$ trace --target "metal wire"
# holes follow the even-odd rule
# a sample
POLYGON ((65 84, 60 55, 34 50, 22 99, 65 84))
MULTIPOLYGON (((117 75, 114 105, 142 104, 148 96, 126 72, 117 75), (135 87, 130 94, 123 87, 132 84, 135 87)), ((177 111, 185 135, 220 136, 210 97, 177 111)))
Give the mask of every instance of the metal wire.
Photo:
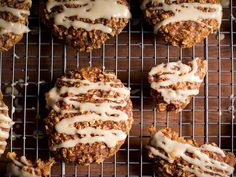
MULTIPOLYGON (((57 77, 70 70, 87 66, 97 66, 106 71, 113 71, 127 86, 132 88, 132 96, 134 120, 133 127, 125 143, 116 155, 99 165, 93 164, 87 167, 59 162, 53 167, 51 176, 75 177, 88 176, 155 176, 152 169, 152 163, 145 151, 145 146, 149 138, 148 127, 152 126, 163 127, 168 126, 179 132, 181 136, 195 139, 201 143, 208 141, 217 143, 223 150, 235 152, 234 142, 235 138, 235 126, 233 109, 235 105, 233 97, 235 92, 235 49, 236 28, 235 17, 236 7, 235 1, 231 0, 230 6, 224 8, 224 16, 221 30, 204 41, 191 49, 183 49, 164 45, 162 41, 156 38, 153 34, 152 28, 142 19, 142 15, 136 0, 130 0, 133 17, 126 29, 118 36, 108 41, 103 47, 88 54, 82 53, 77 53, 69 46, 64 45, 61 41, 54 39, 48 29, 41 25, 38 15, 39 1, 33 1, 32 13, 29 20, 30 33, 25 35, 24 39, 8 52, 0 54, 0 87, 4 94, 4 99, 10 109, 10 116, 15 122, 10 135, 8 151, 15 151, 32 159, 42 158, 46 159, 51 155, 47 146, 47 137, 43 135, 44 127, 43 119, 47 114, 45 107, 44 95, 54 83, 57 77), (197 57, 202 57, 208 60, 209 64, 208 73, 199 95, 195 96, 190 105, 179 114, 167 113, 158 113, 150 95, 146 76, 151 67, 164 61, 184 61, 193 59, 197 57), (23 79, 23 87, 18 83, 23 79), (221 35, 225 35, 225 39, 221 39, 221 35), (10 93, 5 91, 11 89, 10 93)), ((6 161, 3 157, 0 161, 0 176, 4 175, 6 161)))

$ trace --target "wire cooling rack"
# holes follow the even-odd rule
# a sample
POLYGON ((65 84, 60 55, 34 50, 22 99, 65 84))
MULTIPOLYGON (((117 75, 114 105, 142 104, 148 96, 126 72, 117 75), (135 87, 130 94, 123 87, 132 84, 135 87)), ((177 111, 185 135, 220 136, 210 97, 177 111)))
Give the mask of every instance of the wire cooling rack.
MULTIPOLYGON (((72 48, 53 38, 49 30, 41 24, 38 15, 39 1, 34 0, 29 21, 31 32, 25 35, 24 39, 8 52, 0 54, 0 78, 1 88, 4 94, 4 99, 10 110, 10 116, 15 122, 8 145, 7 151, 15 151, 21 155, 25 155, 32 160, 38 158, 47 159, 50 155, 47 145, 47 138, 44 133, 44 126, 43 119, 46 115, 44 95, 53 85, 57 77, 70 70, 87 66, 96 66, 115 73, 127 86, 132 88, 131 95, 134 106, 134 124, 125 144, 121 148, 117 154, 99 165, 95 164, 86 167, 58 162, 53 168, 51 176, 75 177, 84 176, 153 176, 152 163, 147 157, 145 146, 149 138, 147 128, 153 125, 160 127, 168 126, 179 132, 182 136, 195 139, 201 143, 208 141, 217 143, 223 150, 235 152, 235 133, 234 110, 236 67, 236 1, 232 0, 228 5, 224 6, 224 15, 221 30, 193 48, 185 49, 164 45, 162 41, 154 36, 151 28, 143 19, 137 0, 130 0, 133 17, 126 29, 118 36, 108 41, 101 49, 88 53, 77 53, 72 48), (201 57, 208 60, 209 66, 205 81, 200 90, 200 94, 194 97, 190 105, 179 114, 169 113, 158 113, 152 100, 147 79, 147 73, 153 65, 166 61, 190 60, 196 57, 201 57)), ((3 156, 0 161, 0 176, 4 176, 6 160, 3 156)))

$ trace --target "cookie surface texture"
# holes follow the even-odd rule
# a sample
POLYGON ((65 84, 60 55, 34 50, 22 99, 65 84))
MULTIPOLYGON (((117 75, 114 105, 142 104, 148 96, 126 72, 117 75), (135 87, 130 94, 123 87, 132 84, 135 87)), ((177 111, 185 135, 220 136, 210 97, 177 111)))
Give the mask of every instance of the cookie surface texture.
POLYGON ((48 0, 41 3, 41 8, 40 12, 43 23, 51 29, 54 35, 70 44, 77 50, 81 52, 89 52, 94 49, 101 48, 102 44, 107 40, 112 37, 120 33, 127 24, 129 19, 131 16, 129 9, 128 4, 126 0, 71 0, 73 1, 65 0, 60 1, 54 0, 48 0))
POLYGON ((49 137, 49 146, 57 158, 61 159, 67 162, 74 162, 82 165, 86 165, 92 163, 100 163, 117 152, 122 144, 124 143, 133 121, 132 108, 132 104, 130 98, 130 90, 124 86, 120 80, 112 73, 106 73, 97 68, 82 68, 81 70, 71 71, 65 75, 58 79, 56 86, 50 90, 46 96, 47 104, 51 110, 48 117, 46 119, 46 130, 49 137))
POLYGON ((219 0, 143 0, 142 3, 141 8, 147 21, 154 27, 154 33, 158 34, 156 36, 161 38, 168 44, 185 48, 189 48, 193 46, 197 43, 201 42, 208 36, 215 31, 220 28, 222 19, 222 7, 219 0))
POLYGON ((24 33, 25 33, 29 32, 29 28, 26 25, 26 24, 28 20, 28 16, 30 15, 30 11, 29 11, 32 4, 32 0, 24 0, 20 1, 12 0, 0 0, 0 51, 7 51, 13 47, 13 45, 20 41, 23 37, 24 33))

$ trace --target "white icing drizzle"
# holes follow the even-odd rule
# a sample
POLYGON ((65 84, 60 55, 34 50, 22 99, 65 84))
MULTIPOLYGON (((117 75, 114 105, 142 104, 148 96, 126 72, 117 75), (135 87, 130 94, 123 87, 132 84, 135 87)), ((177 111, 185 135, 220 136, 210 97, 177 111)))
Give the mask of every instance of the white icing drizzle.
POLYGON ((153 9, 155 10, 159 10, 170 11, 174 13, 174 15, 163 20, 155 25, 154 30, 155 34, 160 28, 160 27, 173 23, 185 21, 192 21, 200 23, 210 28, 213 28, 201 21, 207 19, 215 19, 218 23, 218 29, 221 25, 222 17, 222 6, 221 4, 201 3, 179 3, 181 4, 172 3, 176 1, 175 0, 171 0, 171 4, 167 4, 164 0, 144 0, 141 6, 141 7, 144 11, 147 7, 146 8, 147 3, 152 2, 157 2, 163 6, 154 7, 153 9), (214 9, 216 11, 212 12, 205 12, 199 9, 200 8, 214 9))
POLYGON ((75 136, 74 139, 68 140, 60 144, 54 144, 53 150, 64 147, 66 148, 75 146, 79 143, 87 144, 86 143, 91 144, 97 142, 101 142, 105 143, 109 147, 114 147, 118 141, 124 140, 126 137, 126 133, 121 130, 117 130, 113 129, 109 130, 98 129, 91 127, 81 129, 77 129, 74 125, 78 122, 110 121, 117 122, 124 121, 128 120, 128 116, 125 112, 120 109, 114 109, 117 107, 122 108, 127 106, 127 98, 129 98, 130 93, 129 89, 120 85, 120 83, 112 82, 91 82, 87 80, 73 79, 66 78, 62 78, 62 81, 72 84, 76 83, 80 87, 70 87, 62 86, 59 90, 56 86, 50 90, 47 96, 47 105, 52 108, 58 113, 63 115, 68 114, 76 114, 69 118, 65 118, 59 121, 55 126, 56 132, 70 135, 74 135, 78 134, 82 135, 82 138, 75 136), (109 92, 108 96, 102 97, 92 95, 97 100, 99 100, 99 103, 83 102, 79 102, 78 99, 81 95, 85 94, 89 95, 91 90, 99 90, 103 92, 109 92), (68 105, 71 105, 71 108, 64 110, 57 106, 58 101, 62 101, 68 105), (112 95, 118 95, 115 97, 107 97, 111 94, 112 95), (63 97, 64 93, 68 96, 63 97))
MULTIPOLYGON (((0 34, 10 33, 19 34, 17 35, 22 34, 28 32, 29 32, 29 28, 24 24, 17 22, 9 22, 1 18, 0 21, 0 25, 1 31, 0 29, 0 34)), ((0 7, 0 12, 8 12, 19 18, 25 18, 21 15, 23 14, 28 15, 30 15, 30 14, 29 10, 24 10, 10 7, 6 6, 2 6, 4 7, 0 7)), ((28 1, 26 2, 30 2, 32 1, 28 1)))
MULTIPOLYGON (((113 101, 120 102, 125 98, 127 98, 130 94, 130 90, 124 87, 115 87, 111 85, 115 85, 117 83, 111 82, 91 82, 87 80, 71 79, 65 78, 61 79, 65 82, 79 82, 84 87, 66 87, 64 86, 58 91, 56 87, 50 90, 49 98, 47 104, 48 106, 55 105, 53 104, 61 99, 60 96, 61 94, 70 93, 74 95, 86 94, 91 90, 95 90, 93 89, 107 91, 111 91, 115 93, 118 93, 120 96, 114 99, 115 98, 111 98, 107 97, 106 99, 110 101, 113 101)), ((96 96, 93 97, 97 98, 96 96)))
POLYGON ((124 87, 115 87, 111 85, 118 85, 114 82, 91 82, 87 80, 71 79, 65 78, 61 79, 66 82, 78 82, 83 85, 83 87, 77 88, 69 88, 68 91, 66 87, 65 86, 62 90, 61 94, 68 92, 75 94, 84 94, 88 92, 90 90, 97 89, 105 91, 112 91, 116 92, 120 94, 123 94, 125 97, 129 95, 130 94, 130 90, 124 87))
POLYGON ((0 34, 10 33, 19 34, 17 35, 24 33, 26 33, 30 31, 28 27, 21 23, 18 23, 8 22, 2 19, 0 19, 0 28, 3 28, 0 30, 0 34))
POLYGON ((77 122, 94 121, 98 120, 107 121, 113 121, 115 122, 124 121, 128 119, 128 115, 122 111, 110 108, 113 106, 119 106, 119 104, 105 102, 100 104, 86 103, 81 104, 81 103, 78 102, 64 101, 68 104, 76 105, 76 108, 79 108, 81 112, 90 111, 95 112, 97 113, 84 114, 61 120, 55 127, 58 133, 75 134, 77 130, 73 125, 77 122))
MULTIPOLYGON (((153 156, 153 157, 158 156, 166 160, 170 163, 174 163, 175 159, 181 157, 182 159, 190 164, 192 164, 191 168, 189 167, 183 167, 187 169, 185 169, 199 177, 214 176, 229 176, 233 173, 234 169, 234 168, 223 162, 218 161, 211 158, 206 154, 202 152, 202 150, 206 150, 210 152, 216 152, 220 154, 224 153, 224 157, 225 156, 224 152, 217 147, 216 147, 209 145, 202 146, 198 148, 186 143, 182 143, 177 141, 172 140, 164 135, 161 131, 160 131, 155 134, 154 135, 151 140, 151 146, 148 147, 153 156), (159 151, 160 150, 156 148, 160 148, 163 150, 168 154, 167 156, 159 151), (194 154, 195 158, 190 157, 185 153, 190 153, 194 154), (211 168, 217 169, 217 171, 212 170, 211 168)), ((181 164, 177 164, 180 165, 181 167, 181 164)))
POLYGON ((121 141, 125 139, 127 135, 126 134, 126 133, 120 130, 109 130, 97 129, 90 127, 88 127, 83 129, 77 130, 77 133, 85 136, 82 138, 77 138, 65 141, 62 143, 54 146, 52 150, 55 150, 62 147, 67 148, 73 147, 80 143, 85 144, 91 144, 97 142, 102 142, 104 143, 110 148, 114 147, 117 143, 119 141, 121 141), (91 134, 94 134, 94 136, 91 136, 91 134))
POLYGON ((198 89, 192 89, 176 90, 169 88, 165 88, 169 86, 177 84, 179 82, 189 82, 194 83, 192 82, 201 83, 204 81, 195 73, 198 71, 198 65, 197 63, 198 57, 191 62, 192 67, 189 66, 184 64, 180 61, 176 62, 172 62, 165 64, 163 63, 152 68, 149 74, 152 78, 153 77, 157 74, 161 76, 158 77, 165 80, 157 82, 153 82, 151 83, 151 87, 161 93, 162 97, 163 97, 165 102, 169 104, 176 101, 185 102, 189 95, 196 95, 200 92, 199 91, 198 89))
POLYGON ((219 148, 210 144, 205 144, 201 146, 201 149, 206 151, 213 152, 217 153, 224 157, 225 157, 225 155, 223 151, 219 148))
POLYGON ((15 159, 11 159, 12 161, 12 163, 9 163, 7 166, 7 174, 8 176, 23 177, 38 177, 40 176, 36 175, 35 170, 32 166, 32 164, 30 164, 27 160, 25 156, 22 156, 19 161, 15 159), (25 170, 28 169, 32 172, 30 174, 29 172, 25 170))
POLYGON ((72 21, 67 17, 76 17, 86 19, 90 19, 88 20, 94 21, 97 19, 105 18, 106 19, 111 19, 112 17, 119 18, 130 18, 131 16, 129 9, 126 5, 119 4, 116 0, 75 0, 69 1, 59 2, 55 0, 48 0, 47 4, 46 5, 47 11, 50 12, 53 7, 62 5, 64 10, 60 13, 54 15, 54 21, 56 25, 61 25, 67 28, 73 27, 76 29, 81 28, 86 30, 87 31, 98 30, 102 31, 106 33, 110 33, 113 31, 110 27, 103 24, 86 23, 81 21, 76 20, 72 21), (72 8, 67 8, 66 5, 77 5, 80 7, 72 8))
POLYGON ((6 110, 7 112, 8 108, 5 106, 4 106, 0 108, 0 139, 3 139, 1 140, 0 141, 0 146, 2 146, 4 147, 0 149, 0 155, 4 153, 5 147, 7 145, 6 140, 7 139, 9 138, 9 130, 13 124, 12 120, 9 116, 2 113, 1 111, 6 110))
POLYGON ((26 10, 19 9, 13 8, 6 6, 2 6, 4 7, 0 7, 0 12, 9 12, 15 16, 19 18, 22 18, 23 17, 22 14, 30 15, 30 12, 26 10))

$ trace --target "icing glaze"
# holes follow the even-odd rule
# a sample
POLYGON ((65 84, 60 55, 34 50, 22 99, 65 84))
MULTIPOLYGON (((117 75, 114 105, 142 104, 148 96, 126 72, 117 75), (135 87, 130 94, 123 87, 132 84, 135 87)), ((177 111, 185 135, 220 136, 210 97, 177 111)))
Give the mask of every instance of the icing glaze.
POLYGON ((69 140, 63 142, 63 143, 55 145, 52 150, 55 150, 59 148, 67 148, 74 147, 80 143, 85 144, 90 144, 98 142, 102 142, 106 144, 109 148, 116 146, 117 142, 126 139, 126 133, 120 130, 109 130, 97 129, 90 127, 88 127, 83 129, 77 130, 77 133, 85 136, 82 138, 77 138, 79 137, 69 140), (92 133, 95 136, 91 136, 92 133))
POLYGON ((80 109, 81 112, 86 111, 96 112, 97 113, 84 114, 61 120, 55 127, 58 133, 75 134, 76 132, 76 128, 72 126, 74 123, 79 122, 94 121, 98 120, 107 121, 113 121, 115 122, 124 121, 128 119, 128 115, 122 111, 114 109, 111 108, 111 104, 105 102, 97 105, 92 103, 83 103, 82 105, 80 102, 77 108, 81 108, 80 109))
MULTIPOLYGON (((105 98, 110 101, 115 101, 119 102, 126 98, 130 95, 130 90, 124 87, 116 87, 112 86, 112 84, 114 85, 117 83, 109 82, 106 83, 102 82, 91 82, 87 80, 81 80, 64 78, 62 80, 66 82, 79 82, 84 87, 69 87, 63 86, 59 91, 56 87, 52 89, 51 88, 50 94, 48 94, 49 97, 47 105, 49 106, 54 105, 54 103, 60 100, 60 95, 67 93, 69 93, 75 95, 86 94, 91 90, 96 90, 111 91, 119 94, 119 97, 115 98, 116 99, 107 97, 105 98)), ((100 99, 100 97, 94 96, 95 98, 100 99)))
MULTIPOLYGON (((124 87, 120 87, 115 82, 91 82, 87 80, 80 80, 79 83, 83 85, 83 87, 77 88, 72 88, 74 87, 69 88, 63 87, 63 89, 61 89, 61 94, 68 92, 75 94, 84 94, 88 92, 90 90, 99 89, 105 91, 113 91, 123 95, 126 97, 127 96, 130 94, 130 90, 124 87), (116 86, 118 86, 118 87, 113 87, 116 86), (112 86, 113 84, 114 86, 112 86)), ((63 81, 68 81, 77 82, 79 81, 67 79, 64 78, 63 81)))
POLYGON ((121 83, 111 82, 91 82, 87 80, 76 79, 62 78, 61 81, 70 83, 70 85, 74 85, 75 82, 79 87, 72 86, 72 87, 63 86, 60 88, 55 87, 51 89, 47 95, 47 103, 48 107, 52 107, 57 113, 62 115, 69 114, 73 114, 72 117, 61 119, 55 126, 55 130, 59 133, 69 135, 73 135, 73 139, 65 141, 60 144, 54 144, 52 150, 65 147, 66 148, 73 147, 80 143, 85 144, 87 143, 90 144, 97 142, 102 142, 109 147, 113 147, 120 141, 126 139, 126 133, 121 130, 112 129, 110 130, 97 129, 92 127, 88 127, 81 129, 77 129, 75 126, 76 123, 81 122, 108 121, 117 122, 124 121, 128 121, 128 114, 119 108, 124 108, 128 104, 127 100, 130 94, 130 90, 122 85, 121 83), (78 98, 85 94, 87 95, 91 94, 98 102, 82 102, 78 101, 78 98), (96 90, 109 93, 108 96, 103 97, 92 95, 94 92, 89 91, 96 90), (68 109, 62 109, 58 106, 57 102, 62 102, 69 106, 68 109), (77 136, 79 133, 83 138, 77 136), (114 95, 110 98, 109 95, 114 95))
POLYGON ((130 18, 131 16, 129 9, 126 5, 119 4, 116 0, 93 0, 95 1, 89 0, 76 0, 59 2, 55 0, 48 0, 47 4, 46 5, 47 10, 50 14, 52 8, 58 6, 63 6, 63 11, 54 15, 54 21, 56 25, 61 25, 67 28, 74 27, 75 29, 82 28, 80 29, 85 29, 87 31, 98 30, 102 31, 106 33, 110 33, 113 31, 110 27, 103 24, 97 24, 93 23, 94 21, 98 19, 104 18, 105 19, 111 19, 112 17, 119 18, 130 18), (74 17, 91 20, 93 22, 87 23, 77 20, 71 20, 67 17, 74 17), (78 7, 69 7, 66 5, 75 5, 78 7))
MULTIPOLYGON (((234 169, 234 168, 223 162, 218 161, 211 158, 201 150, 208 150, 206 151, 212 152, 216 152, 225 156, 224 152, 220 149, 211 145, 204 145, 198 148, 186 143, 182 143, 177 141, 175 141, 167 137, 160 131, 156 133, 155 133, 151 140, 151 145, 152 146, 148 147, 153 156, 158 156, 166 160, 170 163, 174 163, 175 159, 178 158, 182 158, 182 159, 190 164, 192 164, 191 169, 190 167, 186 167, 186 171, 187 170, 192 173, 199 177, 212 176, 229 176, 233 173, 234 169), (193 158, 185 153, 189 153, 194 154, 195 158, 193 158), (167 155, 163 154, 158 148, 162 149, 167 155), (217 172, 216 170, 212 170, 212 168, 217 169, 217 172)), ((177 164, 180 165, 181 167, 181 164, 177 164)))
POLYGON ((213 152, 217 153, 224 157, 225 157, 225 155, 223 151, 219 148, 211 145, 212 144, 205 144, 201 146, 201 149, 206 151, 213 152))
POLYGON ((201 3, 194 2, 192 3, 182 3, 178 4, 174 3, 173 4, 174 0, 171 0, 171 4, 167 4, 164 0, 144 0, 141 6, 141 7, 144 11, 147 7, 145 6, 150 2, 157 2, 163 5, 151 8, 154 10, 159 10, 170 11, 174 13, 174 15, 163 20, 155 25, 154 30, 155 34, 160 28, 160 27, 173 23, 177 22, 188 21, 192 21, 200 23, 210 28, 213 28, 210 26, 205 24, 202 20, 209 19, 215 19, 218 23, 218 29, 221 25, 222 17, 222 8, 221 4, 201 3), (212 12, 205 12, 198 8, 202 8, 213 9, 215 10, 212 12))
POLYGON ((24 33, 26 33, 30 31, 28 27, 23 24, 19 23, 8 22, 2 19, 0 19, 0 28, 3 28, 0 30, 0 34, 10 33, 19 34, 17 35, 24 33))
POLYGON ((165 64, 163 63, 152 68, 149 74, 152 78, 153 76, 158 75, 160 79, 164 79, 162 81, 156 82, 152 82, 151 84, 151 88, 160 92, 165 102, 169 104, 176 101, 185 102, 188 97, 192 95, 196 95, 200 92, 199 91, 198 89, 187 89, 179 90, 168 88, 168 86, 174 85, 178 83, 184 82, 197 83, 201 83, 204 81, 197 74, 198 69, 197 58, 191 62, 192 67, 184 64, 180 61, 176 62, 172 62, 165 64))
POLYGON ((30 15, 30 12, 26 10, 19 9, 13 8, 6 6, 2 6, 4 7, 0 7, 0 12, 8 12, 19 18, 22 18, 23 17, 22 14, 30 15))

